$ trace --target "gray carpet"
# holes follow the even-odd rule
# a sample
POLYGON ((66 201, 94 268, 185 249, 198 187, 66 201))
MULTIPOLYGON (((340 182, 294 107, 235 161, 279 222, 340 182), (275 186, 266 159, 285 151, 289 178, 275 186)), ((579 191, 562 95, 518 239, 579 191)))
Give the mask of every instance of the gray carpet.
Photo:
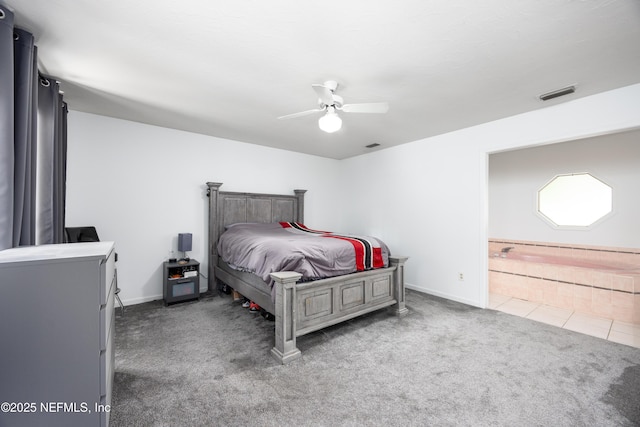
POLYGON ((111 426, 405 426, 409 425, 464 426, 640 426, 640 350, 491 310, 484 310, 407 290, 408 315, 400 320, 386 311, 373 313, 297 339, 303 358, 286 366, 279 365, 268 355, 273 341, 273 323, 245 310, 228 296, 203 298, 199 301, 166 307, 157 301, 127 308, 125 315, 116 317, 116 365, 111 426))

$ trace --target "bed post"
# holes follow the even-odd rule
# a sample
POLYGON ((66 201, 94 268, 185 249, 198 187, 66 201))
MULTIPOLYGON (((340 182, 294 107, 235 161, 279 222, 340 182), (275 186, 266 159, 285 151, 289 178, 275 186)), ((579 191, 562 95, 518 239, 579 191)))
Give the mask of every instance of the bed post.
POLYGON ((219 189, 222 183, 208 182, 205 184, 208 186, 207 195, 209 198, 209 218, 208 222, 209 226, 208 257, 208 284, 207 291, 211 293, 216 289, 215 266, 217 262, 217 243, 218 237, 217 216, 217 212, 219 189))
POLYGON ((275 313, 275 344, 271 351, 273 357, 282 364, 287 364, 301 357, 301 352, 296 346, 296 283, 303 275, 299 273, 290 271, 271 273, 271 277, 275 282, 276 290, 275 313))
POLYGON ((295 189, 294 192, 297 199, 297 217, 295 221, 304 224, 304 194, 305 194, 307 190, 299 189, 295 189))
POLYGON ((396 270, 394 272, 394 291, 397 302, 394 306, 392 306, 394 312, 398 317, 402 317, 408 314, 408 310, 405 305, 405 297, 404 274, 404 265, 408 258, 409 257, 394 257, 390 256, 389 259, 391 266, 396 266, 396 270))

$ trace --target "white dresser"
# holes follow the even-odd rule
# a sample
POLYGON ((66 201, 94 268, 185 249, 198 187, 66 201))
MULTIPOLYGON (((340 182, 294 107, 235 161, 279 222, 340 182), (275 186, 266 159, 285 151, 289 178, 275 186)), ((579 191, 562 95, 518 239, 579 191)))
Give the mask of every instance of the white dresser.
POLYGON ((114 368, 114 324, 115 254, 113 242, 91 242, 23 247, 0 251, 0 405, 0 426, 108 426, 114 368))

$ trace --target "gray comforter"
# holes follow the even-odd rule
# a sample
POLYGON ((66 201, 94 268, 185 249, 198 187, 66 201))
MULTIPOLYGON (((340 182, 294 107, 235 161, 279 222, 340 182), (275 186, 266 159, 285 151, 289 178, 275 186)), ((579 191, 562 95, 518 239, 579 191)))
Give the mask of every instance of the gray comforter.
POLYGON ((265 224, 239 223, 227 227, 226 231, 220 236, 217 247, 219 256, 234 269, 253 273, 259 276, 268 284, 272 284, 269 273, 281 271, 296 271, 303 275, 302 280, 313 280, 342 275, 373 268, 388 267, 389 248, 380 240, 369 236, 354 236, 311 230, 300 224, 292 223, 269 223, 265 224))

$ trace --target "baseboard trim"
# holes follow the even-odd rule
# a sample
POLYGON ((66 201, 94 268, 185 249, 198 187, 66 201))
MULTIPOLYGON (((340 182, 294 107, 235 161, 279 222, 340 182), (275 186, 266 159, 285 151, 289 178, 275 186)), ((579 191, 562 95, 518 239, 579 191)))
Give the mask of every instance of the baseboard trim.
POLYGON ((427 288, 406 283, 405 284, 405 288, 408 289, 427 294, 439 297, 469 305, 480 308, 484 308, 478 301, 470 300, 446 293, 441 292, 427 288))
POLYGON ((159 295, 149 296, 130 299, 123 300, 123 305, 127 306, 140 304, 144 303, 163 299, 163 297, 160 293, 159 295))
MULTIPOLYGON (((136 305, 144 303, 163 299, 163 294, 159 294, 155 295, 122 300, 124 306, 136 305)), ((207 286, 200 286, 200 293, 201 295, 208 290, 207 286)))

